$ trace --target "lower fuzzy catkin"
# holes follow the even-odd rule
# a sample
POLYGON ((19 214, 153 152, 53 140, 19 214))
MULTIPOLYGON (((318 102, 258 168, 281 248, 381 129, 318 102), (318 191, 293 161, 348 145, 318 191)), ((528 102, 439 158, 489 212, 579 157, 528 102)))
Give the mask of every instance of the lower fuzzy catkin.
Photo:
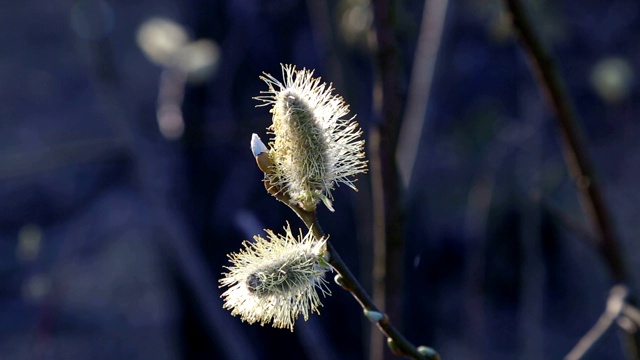
POLYGON ((325 242, 314 238, 311 232, 295 237, 287 223, 284 236, 267 229, 267 240, 259 236, 254 237, 255 242, 244 241, 241 251, 228 255, 232 266, 226 267, 228 271, 220 281, 221 287, 229 287, 222 295, 224 307, 231 310, 232 315, 239 315, 242 320, 250 323, 271 324, 277 328, 288 328, 293 331, 295 320, 301 315, 306 321, 312 312, 319 312, 318 308, 321 304, 318 290, 324 295, 330 294, 324 275, 327 269, 319 264, 319 260, 325 252, 325 242))

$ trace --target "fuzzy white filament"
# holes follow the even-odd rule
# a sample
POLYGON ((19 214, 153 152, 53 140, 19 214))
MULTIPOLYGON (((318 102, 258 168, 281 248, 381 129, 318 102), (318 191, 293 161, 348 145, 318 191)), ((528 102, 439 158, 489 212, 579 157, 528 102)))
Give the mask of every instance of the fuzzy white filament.
POLYGON ((239 315, 244 322, 265 324, 270 323, 277 328, 288 328, 293 331, 295 321, 301 314, 306 321, 311 312, 319 312, 318 308, 321 304, 318 290, 325 296, 331 294, 323 277, 327 269, 319 265, 319 258, 325 253, 325 242, 315 239, 311 232, 305 235, 294 236, 288 224, 286 224, 284 236, 267 229, 267 240, 259 236, 254 237, 255 242, 244 241, 241 251, 227 255, 232 265, 226 268, 228 271, 220 281, 221 287, 229 287, 221 296, 224 300, 224 307, 231 310, 232 315, 239 315))
POLYGON ((364 159, 364 140, 360 140, 362 132, 353 118, 342 118, 349 113, 349 107, 339 95, 333 93, 331 84, 322 83, 320 78, 313 78, 313 71, 303 69, 298 71, 294 65, 282 65, 283 75, 283 83, 267 73, 260 77, 268 86, 268 90, 260 92, 265 95, 254 97, 272 107, 270 111, 273 115, 272 124, 269 129, 273 135, 269 144, 269 155, 273 164, 273 172, 267 175, 273 185, 286 192, 292 201, 308 211, 313 211, 320 200, 333 212, 331 191, 341 182, 356 190, 352 176, 367 171, 367 163, 364 159))

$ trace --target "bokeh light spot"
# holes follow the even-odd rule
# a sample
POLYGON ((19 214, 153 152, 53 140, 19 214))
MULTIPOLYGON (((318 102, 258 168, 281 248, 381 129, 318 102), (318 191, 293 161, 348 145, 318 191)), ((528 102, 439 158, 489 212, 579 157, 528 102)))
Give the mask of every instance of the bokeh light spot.
POLYGON ((634 72, 628 61, 622 58, 610 57, 602 60, 595 65, 591 74, 591 83, 598 95, 605 101, 611 104, 617 103, 627 98, 634 81, 634 72))
POLYGON ((27 224, 20 229, 18 235, 18 241, 16 251, 16 256, 20 261, 25 262, 34 261, 39 255, 41 247, 42 231, 40 227, 36 224, 27 224))
POLYGON ((137 43, 147 58, 154 63, 163 66, 169 66, 175 54, 190 41, 189 35, 183 26, 169 19, 161 18, 151 18, 143 23, 138 29, 136 37, 137 43))

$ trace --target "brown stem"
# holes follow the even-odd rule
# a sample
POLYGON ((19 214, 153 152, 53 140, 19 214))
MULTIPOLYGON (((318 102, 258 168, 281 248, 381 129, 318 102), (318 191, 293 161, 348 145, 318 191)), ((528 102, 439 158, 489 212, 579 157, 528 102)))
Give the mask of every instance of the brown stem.
POLYGON ((528 58, 541 88, 556 115, 557 124, 562 135, 565 158, 570 173, 582 197, 582 202, 587 214, 595 225, 600 237, 600 249, 610 270, 615 282, 628 283, 628 274, 621 257, 617 237, 609 213, 605 207, 602 195, 598 186, 582 133, 577 121, 577 117, 570 99, 566 92, 562 79, 556 67, 555 62, 534 31, 526 16, 519 0, 505 0, 512 14, 513 24, 518 31, 522 42, 527 51, 528 58))
MULTIPOLYGON (((364 310, 373 311, 383 314, 382 320, 376 322, 376 326, 388 338, 387 342, 392 341, 393 345, 392 350, 395 355, 408 357, 414 359, 440 360, 439 354, 434 352, 430 355, 426 355, 422 353, 392 324, 390 318, 379 309, 366 291, 341 258, 339 254, 329 241, 327 241, 327 249, 330 255, 329 263, 333 268, 342 278, 340 284, 345 290, 349 291, 358 302, 364 310)), ((318 239, 326 237, 317 219, 316 213, 306 211, 295 205, 285 202, 301 219, 314 235, 318 239)), ((281 194, 279 200, 284 201, 283 197, 281 194)))
MULTIPOLYGON (((393 0, 373 0, 372 4, 374 20, 374 28, 377 42, 375 54, 377 79, 375 87, 376 94, 374 107, 380 118, 380 123, 372 128, 370 139, 370 156, 371 162, 374 230, 373 261, 373 294, 377 304, 381 304, 397 322, 401 317, 404 260, 403 256, 403 236, 404 224, 399 172, 396 157, 403 102, 400 89, 400 85, 398 47, 392 23, 394 15, 393 0)), ((382 345, 379 337, 372 333, 371 342, 371 359, 383 359, 382 345)))
MULTIPOLYGON (((338 253, 329 241, 327 241, 327 250, 329 253, 329 263, 341 277, 340 285, 346 290, 350 292, 364 310, 377 312, 384 315, 381 321, 376 322, 377 327, 386 336, 388 340, 393 342, 392 350, 395 355, 404 356, 414 359, 427 360, 440 360, 439 354, 427 347, 426 355, 420 352, 391 322, 388 316, 381 311, 347 266, 343 261, 338 253)), ((282 191, 269 191, 274 197, 291 208, 312 232, 315 237, 319 239, 326 237, 317 219, 317 215, 315 211, 311 212, 307 211, 292 203, 286 193, 282 191)), ((265 181, 265 186, 268 191, 274 189, 265 181)))
MULTIPOLYGON (((562 79, 550 54, 535 32, 525 13, 520 0, 504 0, 511 13, 513 24, 518 32, 539 86, 547 99, 553 111, 561 134, 565 160, 570 173, 580 193, 581 201, 587 215, 595 226, 598 236, 598 249, 615 283, 630 284, 630 277, 623 258, 618 239, 609 213, 604 203, 602 194, 597 182, 581 129, 578 124, 577 116, 562 79)), ((628 344, 630 352, 637 354, 640 347, 640 336, 637 332, 633 335, 636 339, 628 344)), ((630 303, 636 303, 634 297, 630 296, 630 303)))

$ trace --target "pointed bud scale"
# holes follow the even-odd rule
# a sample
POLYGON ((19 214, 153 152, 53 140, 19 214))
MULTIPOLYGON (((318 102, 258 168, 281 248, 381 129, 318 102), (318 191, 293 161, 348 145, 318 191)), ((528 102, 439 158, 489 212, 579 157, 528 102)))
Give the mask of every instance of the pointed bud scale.
POLYGON ((381 313, 381 312, 369 310, 364 310, 364 314, 368 319, 371 323, 377 323, 383 319, 384 319, 384 314, 381 313))
POLYGON ((251 150, 255 158, 256 157, 265 152, 267 152, 267 148, 260 138, 257 134, 253 133, 252 135, 251 142, 251 150))
POLYGON ((257 164, 261 171, 265 173, 273 173, 273 163, 270 157, 267 149, 265 145, 261 140, 258 135, 254 133, 251 140, 251 149, 254 156, 257 164))

